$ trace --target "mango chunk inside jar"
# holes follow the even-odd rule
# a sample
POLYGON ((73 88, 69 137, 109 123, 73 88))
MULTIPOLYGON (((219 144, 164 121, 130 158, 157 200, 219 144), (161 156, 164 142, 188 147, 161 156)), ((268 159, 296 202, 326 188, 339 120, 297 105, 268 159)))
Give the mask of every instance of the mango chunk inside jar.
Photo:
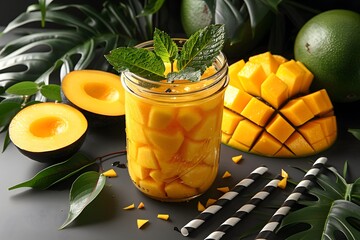
MULTIPOLYGON (((207 87, 208 81, 191 82, 178 80, 173 85, 169 84, 151 89, 156 94, 150 98, 146 98, 126 92, 125 96, 126 106, 126 129, 128 157, 128 168, 131 179, 140 191, 152 198, 164 201, 184 201, 200 195, 206 191, 213 183, 218 173, 221 138, 221 130, 224 96, 224 88, 208 96, 202 95, 201 91, 196 91, 196 99, 183 93, 207 87), (170 97, 177 98, 180 94, 183 101, 174 103, 162 101, 160 96, 158 99, 156 93, 163 93, 168 92, 170 97)), ((211 75, 213 70, 207 70, 206 74, 211 75)))

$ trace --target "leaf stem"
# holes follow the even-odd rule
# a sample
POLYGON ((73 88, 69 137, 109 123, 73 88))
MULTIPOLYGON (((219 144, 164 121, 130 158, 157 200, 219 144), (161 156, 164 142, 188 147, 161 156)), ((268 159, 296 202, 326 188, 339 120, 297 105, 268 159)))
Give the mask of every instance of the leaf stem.
POLYGON ((344 195, 344 199, 348 201, 352 201, 352 199, 351 194, 352 196, 353 183, 349 184, 347 184, 346 189, 346 191, 344 195))
POLYGON ((122 150, 120 151, 114 152, 106 154, 102 156, 97 157, 95 160, 100 160, 98 161, 103 162, 107 160, 109 160, 107 159, 103 159, 106 158, 110 157, 109 159, 112 158, 117 156, 121 156, 126 154, 127 152, 126 150, 122 150))
POLYGON ((122 156, 127 154, 127 151, 126 150, 122 150, 120 151, 114 152, 106 154, 102 156, 97 157, 96 156, 95 161, 99 161, 100 172, 104 172, 104 170, 102 166, 102 163, 108 160, 118 156, 122 156))

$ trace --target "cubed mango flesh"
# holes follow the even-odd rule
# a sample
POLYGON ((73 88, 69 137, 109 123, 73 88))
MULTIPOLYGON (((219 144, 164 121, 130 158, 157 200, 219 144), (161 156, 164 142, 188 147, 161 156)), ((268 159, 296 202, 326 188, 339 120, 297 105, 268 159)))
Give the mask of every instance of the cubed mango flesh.
POLYGON ((206 191, 213 183, 217 175, 221 138, 221 127, 224 98, 224 92, 219 92, 205 99, 201 97, 200 100, 176 104, 160 103, 154 104, 151 100, 139 98, 130 94, 125 94, 130 103, 127 107, 126 122, 126 127, 128 159, 128 170, 132 180, 139 190, 151 197, 166 201, 182 201, 199 195, 206 191))
POLYGON ((325 89, 321 89, 314 92, 310 92, 310 86, 313 80, 314 76, 303 63, 293 60, 288 60, 282 56, 266 52, 250 57, 248 62, 238 60, 237 65, 241 63, 241 67, 230 65, 232 72, 230 76, 230 81, 236 84, 230 84, 225 92, 221 142, 242 151, 270 157, 290 158, 310 156, 323 151, 333 145, 337 137, 337 124, 332 103, 325 89), (238 74, 234 73, 237 69, 238 74))
POLYGON ((239 79, 244 90, 249 93, 256 96, 260 96, 262 82, 265 80, 267 76, 261 64, 248 61, 243 68, 239 71, 238 76, 239 79))

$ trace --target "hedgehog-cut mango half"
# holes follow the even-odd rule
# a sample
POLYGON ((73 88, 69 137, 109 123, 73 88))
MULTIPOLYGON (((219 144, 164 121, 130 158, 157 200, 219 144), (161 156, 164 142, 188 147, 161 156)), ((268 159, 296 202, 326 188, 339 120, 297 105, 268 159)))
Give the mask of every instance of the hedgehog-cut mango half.
POLYGON ((281 56, 266 52, 250 57, 247 62, 241 60, 229 66, 229 75, 230 81, 225 93, 222 127, 222 143, 243 151, 269 157, 292 158, 310 156, 326 150, 337 140, 337 124, 332 103, 325 89, 314 92, 309 91, 314 76, 300 61, 288 60, 281 56))

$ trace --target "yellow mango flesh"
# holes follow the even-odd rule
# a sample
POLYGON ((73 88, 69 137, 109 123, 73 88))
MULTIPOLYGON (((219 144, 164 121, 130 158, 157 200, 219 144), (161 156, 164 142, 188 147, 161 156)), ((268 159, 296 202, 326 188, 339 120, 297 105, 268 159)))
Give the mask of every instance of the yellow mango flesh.
POLYGON ((231 83, 225 93, 224 110, 222 122, 222 142, 239 150, 270 157, 291 158, 309 156, 325 150, 333 144, 337 137, 337 126, 332 104, 325 88, 311 93, 309 89, 314 75, 300 62, 287 59, 281 56, 267 52, 250 57, 248 62, 239 60, 233 68, 233 72, 229 75, 231 83), (238 72, 236 75, 235 68, 238 72))
MULTIPOLYGON (((126 120, 127 124, 126 131, 127 136, 128 166, 130 177, 139 190, 151 197, 162 200, 175 201, 185 199, 199 195, 210 187, 217 175, 221 138, 221 124, 224 101, 223 93, 215 94, 207 99, 202 99, 196 102, 189 102, 184 105, 155 104, 148 100, 140 98, 125 92, 126 106, 126 120)), ((213 74, 214 69, 208 69, 203 77, 213 74)), ((181 92, 186 88, 186 84, 176 89, 181 92)), ((156 91, 163 91, 159 87, 156 91)))

